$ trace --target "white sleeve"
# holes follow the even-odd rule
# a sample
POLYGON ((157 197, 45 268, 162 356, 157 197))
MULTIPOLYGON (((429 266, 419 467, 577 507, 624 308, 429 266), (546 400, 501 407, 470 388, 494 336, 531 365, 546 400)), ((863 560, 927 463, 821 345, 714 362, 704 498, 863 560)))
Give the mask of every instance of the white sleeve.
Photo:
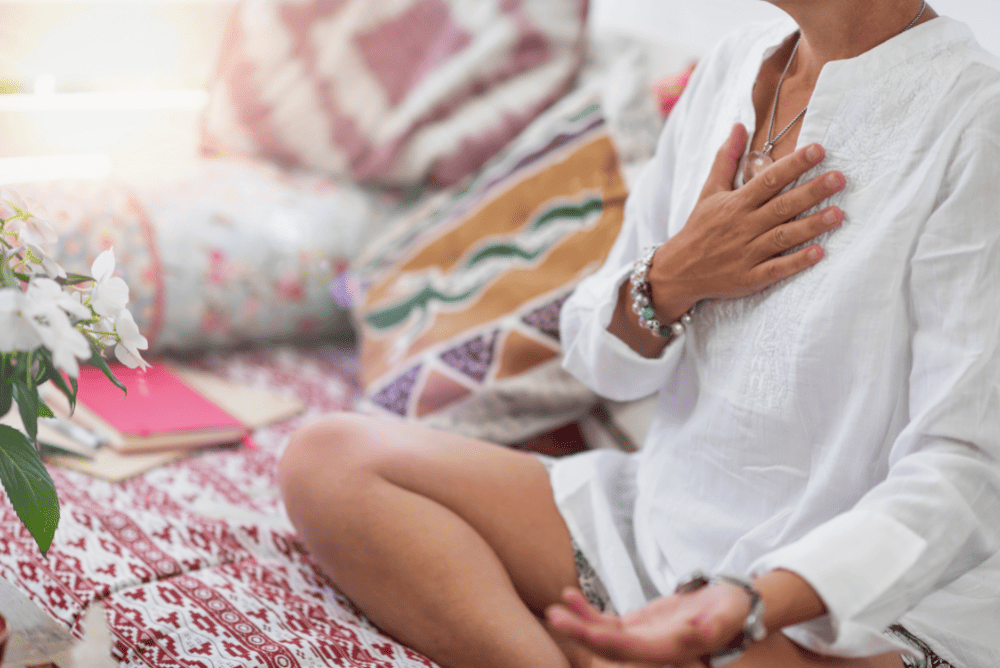
POLYGON ((580 283, 561 310, 560 333, 564 351, 563 366, 574 376, 597 393, 610 399, 623 401, 641 398, 659 390, 676 368, 684 344, 683 335, 666 347, 660 357, 652 359, 641 356, 607 330, 616 306, 620 287, 628 278, 633 264, 645 247, 665 241, 667 237, 670 195, 676 156, 677 137, 696 97, 706 68, 704 62, 695 69, 688 86, 670 115, 659 140, 655 156, 645 167, 627 201, 622 228, 602 267, 580 283))
POLYGON ((891 649, 879 634, 930 593, 949 583, 1000 551, 1000 216, 995 193, 1000 180, 1000 114, 990 114, 963 134, 946 175, 940 196, 911 256, 909 287, 912 363, 908 387, 900 389, 900 400, 907 402, 910 420, 892 444, 888 477, 869 492, 851 510, 816 528, 798 541, 766 555, 752 566, 757 573, 781 567, 799 574, 810 583, 828 606, 829 615, 784 631, 796 641, 819 652, 849 656, 869 655, 891 649))

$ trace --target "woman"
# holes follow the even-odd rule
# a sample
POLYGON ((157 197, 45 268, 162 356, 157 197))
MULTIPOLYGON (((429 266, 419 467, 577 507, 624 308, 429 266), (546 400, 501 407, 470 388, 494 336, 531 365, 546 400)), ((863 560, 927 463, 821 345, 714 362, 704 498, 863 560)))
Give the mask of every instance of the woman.
POLYGON ((295 434, 279 471, 288 511, 303 540, 335 583, 381 628, 447 667, 607 666, 621 660, 641 665, 766 667, 948 665, 982 668, 1000 663, 995 636, 1000 624, 1000 464, 1000 216, 991 194, 1000 180, 1000 66, 974 43, 966 27, 938 16, 919 0, 770 0, 794 19, 736 33, 702 62, 664 130, 656 156, 631 196, 622 233, 602 269, 582 283, 562 311, 566 367, 598 392, 618 400, 660 392, 657 413, 641 453, 592 452, 552 462, 451 435, 349 415, 331 417, 295 434), (736 579, 687 580, 693 570, 744 576, 736 579), (575 590, 582 584, 592 602, 611 611, 602 616, 575 590))

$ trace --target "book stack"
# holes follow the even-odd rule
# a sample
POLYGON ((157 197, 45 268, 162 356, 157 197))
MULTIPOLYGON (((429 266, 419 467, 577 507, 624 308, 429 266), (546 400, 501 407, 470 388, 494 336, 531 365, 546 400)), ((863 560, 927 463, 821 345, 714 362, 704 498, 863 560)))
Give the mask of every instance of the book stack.
MULTIPOLYGON (((112 364, 112 372, 128 388, 125 394, 94 367, 81 367, 76 408, 71 413, 68 401, 56 387, 39 387, 42 398, 57 417, 39 419, 38 438, 44 455, 57 464, 114 482, 120 481, 181 458, 199 449, 243 442, 252 447, 251 430, 289 418, 302 411, 306 406, 297 398, 231 382, 205 372, 163 365, 141 370, 112 364)), ((2 421, 18 429, 20 418, 15 408, 2 421)))

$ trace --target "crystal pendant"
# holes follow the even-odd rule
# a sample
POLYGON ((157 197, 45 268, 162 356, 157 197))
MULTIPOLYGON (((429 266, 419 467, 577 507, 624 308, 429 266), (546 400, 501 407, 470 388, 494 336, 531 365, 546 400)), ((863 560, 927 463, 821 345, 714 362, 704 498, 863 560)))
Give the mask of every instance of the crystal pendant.
POLYGON ((741 187, 764 171, 773 164, 773 160, 766 154, 758 151, 751 151, 745 156, 741 162, 737 172, 736 181, 737 188, 741 187))

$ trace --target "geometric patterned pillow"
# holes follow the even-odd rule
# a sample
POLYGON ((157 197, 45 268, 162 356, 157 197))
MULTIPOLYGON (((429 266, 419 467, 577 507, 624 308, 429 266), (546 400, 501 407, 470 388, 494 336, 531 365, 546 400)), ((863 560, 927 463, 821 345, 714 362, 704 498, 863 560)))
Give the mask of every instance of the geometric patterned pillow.
POLYGON ((559 309, 578 282, 601 264, 619 232, 627 190, 620 173, 616 153, 598 106, 591 100, 568 100, 537 121, 515 144, 461 191, 450 191, 400 222, 389 234, 370 245, 356 266, 363 285, 363 298, 357 301, 353 312, 361 346, 360 373, 364 396, 362 408, 500 443, 516 443, 577 419, 595 402, 595 395, 560 368, 559 309))
POLYGON ((249 155, 269 158, 287 166, 306 166, 334 176, 391 185, 412 185, 429 181, 442 185, 454 183, 474 172, 566 91, 580 68, 586 51, 587 0, 242 0, 237 10, 221 57, 209 104, 203 118, 202 150, 205 155, 249 155))

